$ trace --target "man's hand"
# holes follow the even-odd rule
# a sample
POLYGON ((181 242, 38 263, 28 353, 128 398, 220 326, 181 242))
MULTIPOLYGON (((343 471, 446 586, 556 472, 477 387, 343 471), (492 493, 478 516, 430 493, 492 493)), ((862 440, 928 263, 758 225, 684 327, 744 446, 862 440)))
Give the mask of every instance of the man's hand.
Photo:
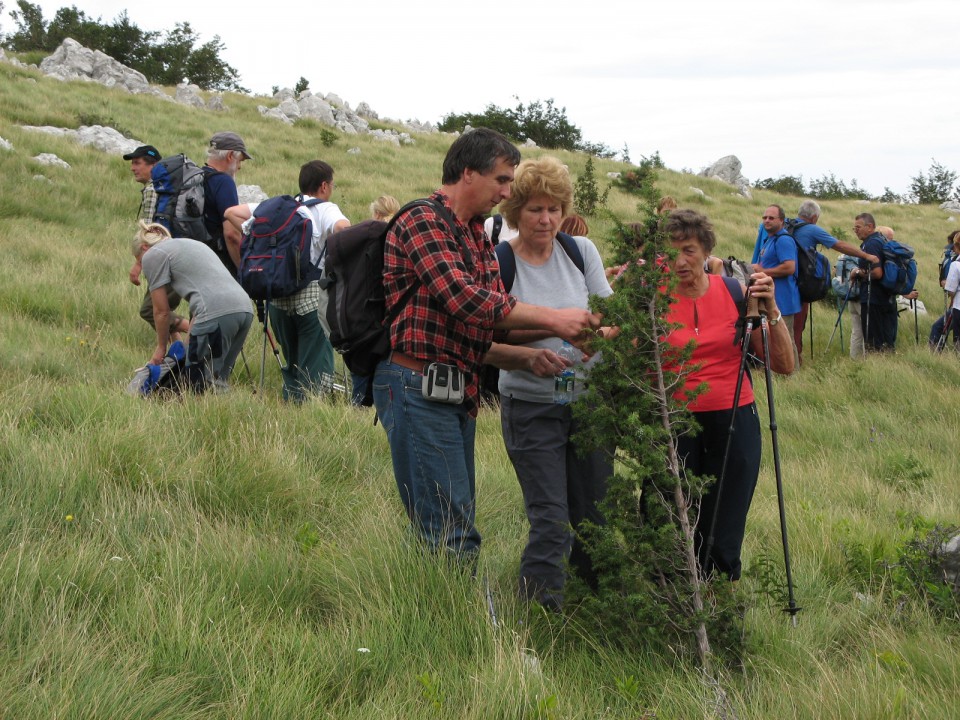
POLYGON ((880 260, 876 255, 866 254, 866 258, 871 264, 871 266, 880 265, 880 260))
POLYGON ((139 261, 135 261, 129 273, 129 278, 131 283, 137 286, 141 285, 140 284, 140 276, 142 272, 142 267, 139 261))
POLYGON ((592 314, 588 311, 574 308, 553 309, 552 328, 555 335, 572 343, 581 341, 585 335, 592 334, 592 332, 601 326, 601 316, 592 314))
POLYGON ((154 353, 149 362, 149 364, 156 365, 160 365, 165 356, 167 351, 165 346, 158 345, 156 348, 154 353))

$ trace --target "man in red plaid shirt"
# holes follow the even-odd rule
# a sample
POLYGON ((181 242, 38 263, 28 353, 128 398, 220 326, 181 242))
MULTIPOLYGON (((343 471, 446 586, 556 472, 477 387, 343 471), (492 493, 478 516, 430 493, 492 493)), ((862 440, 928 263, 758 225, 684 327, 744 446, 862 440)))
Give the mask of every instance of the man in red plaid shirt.
POLYGON ((388 437, 398 490, 414 529, 427 545, 470 560, 479 550, 481 538, 475 526, 475 480, 474 441, 479 389, 478 371, 485 361, 508 369, 527 369, 546 377, 561 372, 566 362, 550 350, 493 343, 495 329, 503 335, 514 329, 543 330, 573 342, 599 326, 599 318, 580 308, 555 309, 524 304, 504 292, 492 243, 483 231, 483 218, 508 195, 520 153, 505 137, 483 127, 465 133, 453 143, 444 159, 442 185, 430 198, 443 207, 417 206, 399 218, 387 236, 384 261, 384 282, 392 352, 376 369, 373 390, 374 404, 388 437), (446 388, 462 386, 462 401, 456 391, 444 398, 446 388), (445 367, 429 369, 435 363, 445 367))

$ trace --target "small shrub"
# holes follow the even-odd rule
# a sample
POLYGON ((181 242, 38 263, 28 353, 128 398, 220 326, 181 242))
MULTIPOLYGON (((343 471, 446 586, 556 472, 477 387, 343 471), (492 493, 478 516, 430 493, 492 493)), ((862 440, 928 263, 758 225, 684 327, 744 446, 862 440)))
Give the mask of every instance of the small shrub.
POLYGON ((598 186, 593 164, 592 158, 588 156, 584 173, 577 178, 575 185, 574 207, 580 215, 593 216, 599 207, 605 206, 609 191, 609 187, 601 193, 598 186))

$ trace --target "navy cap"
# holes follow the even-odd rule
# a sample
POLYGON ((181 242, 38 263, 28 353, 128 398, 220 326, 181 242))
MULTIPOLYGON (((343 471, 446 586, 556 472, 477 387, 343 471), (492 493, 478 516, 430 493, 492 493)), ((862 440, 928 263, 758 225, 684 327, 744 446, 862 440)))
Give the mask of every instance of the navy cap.
POLYGON ((130 153, 123 155, 124 160, 130 160, 143 157, 149 158, 155 162, 161 159, 161 155, 157 149, 150 145, 144 145, 138 147, 130 153))

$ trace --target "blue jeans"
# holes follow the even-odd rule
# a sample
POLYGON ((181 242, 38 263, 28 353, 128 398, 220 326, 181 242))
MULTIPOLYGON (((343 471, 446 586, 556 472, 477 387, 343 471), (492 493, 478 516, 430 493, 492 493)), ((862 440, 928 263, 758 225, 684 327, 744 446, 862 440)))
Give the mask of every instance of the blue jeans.
POLYGON ((383 360, 376 368, 373 383, 374 405, 389 442, 395 476, 401 500, 414 529, 429 546, 469 558, 479 551, 481 537, 475 526, 475 479, 474 446, 476 424, 463 405, 453 405, 427 401, 421 394, 422 374, 383 360))

